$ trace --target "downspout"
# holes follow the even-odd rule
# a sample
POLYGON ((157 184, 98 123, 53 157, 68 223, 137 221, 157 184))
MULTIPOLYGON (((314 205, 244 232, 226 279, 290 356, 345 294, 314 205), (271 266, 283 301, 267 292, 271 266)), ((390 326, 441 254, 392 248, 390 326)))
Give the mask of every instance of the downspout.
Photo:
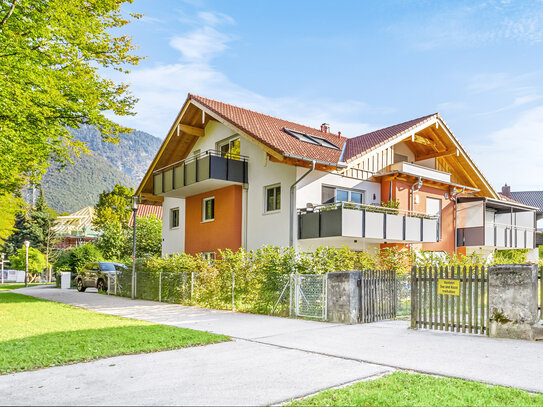
POLYGON ((314 159, 312 162, 311 169, 309 170, 291 185, 290 190, 290 213, 289 236, 289 247, 293 247, 294 241, 294 220, 296 209, 295 197, 295 193, 296 185, 301 181, 308 175, 315 170, 315 165, 316 163, 314 159))
POLYGON ((456 256, 457 255, 458 243, 458 237, 457 220, 457 216, 458 212, 457 208, 458 204, 458 195, 464 193, 465 189, 466 188, 462 188, 462 191, 458 192, 456 190, 452 197, 454 198, 455 204, 455 211, 454 222, 455 228, 454 226, 455 244, 454 252, 456 256))

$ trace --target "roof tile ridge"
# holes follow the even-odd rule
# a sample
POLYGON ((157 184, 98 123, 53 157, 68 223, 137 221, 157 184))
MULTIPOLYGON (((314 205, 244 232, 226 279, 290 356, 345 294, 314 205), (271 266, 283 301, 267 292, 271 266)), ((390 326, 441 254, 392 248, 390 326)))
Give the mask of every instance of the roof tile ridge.
POLYGON ((310 129, 322 134, 328 134, 333 136, 344 140, 348 140, 349 138, 345 136, 330 132, 329 133, 325 133, 318 129, 310 126, 284 119, 274 116, 239 106, 224 102, 189 93, 187 97, 192 98, 201 99, 218 103, 231 107, 239 109, 262 116, 292 124, 310 129))
POLYGON ((382 128, 374 130, 370 132, 357 136, 351 138, 350 140, 354 140, 375 133, 393 128, 394 127, 403 125, 408 123, 417 121, 422 120, 426 120, 432 117, 437 116, 435 117, 440 117, 439 113, 437 112, 435 113, 423 116, 409 120, 399 123, 382 128))

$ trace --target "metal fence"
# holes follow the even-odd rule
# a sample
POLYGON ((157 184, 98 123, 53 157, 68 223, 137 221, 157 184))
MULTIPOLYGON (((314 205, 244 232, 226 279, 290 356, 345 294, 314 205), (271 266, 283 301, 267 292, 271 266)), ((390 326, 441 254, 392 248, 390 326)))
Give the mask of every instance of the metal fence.
MULTIPOLYGON (((236 273, 218 274, 208 274, 192 272, 154 272, 136 271, 135 276, 135 298, 139 299, 186 305, 194 305, 211 308, 235 310, 265 314, 270 314, 272 310, 279 315, 289 315, 289 305, 288 298, 280 300, 281 290, 289 280, 289 275, 277 275, 262 281, 256 276, 240 275, 236 273)), ((131 297, 132 285, 131 271, 112 275, 108 283, 108 294, 126 297, 131 297)))
POLYGON ((325 320, 327 317, 327 274, 292 274, 290 277, 290 312, 291 316, 320 319, 325 320))

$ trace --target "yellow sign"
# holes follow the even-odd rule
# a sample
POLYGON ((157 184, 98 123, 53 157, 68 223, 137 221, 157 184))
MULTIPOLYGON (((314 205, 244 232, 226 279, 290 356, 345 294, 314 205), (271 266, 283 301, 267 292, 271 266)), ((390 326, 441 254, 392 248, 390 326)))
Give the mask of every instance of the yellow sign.
POLYGON ((459 296, 460 294, 460 281, 455 279, 438 279, 438 294, 445 295, 450 295, 459 296))

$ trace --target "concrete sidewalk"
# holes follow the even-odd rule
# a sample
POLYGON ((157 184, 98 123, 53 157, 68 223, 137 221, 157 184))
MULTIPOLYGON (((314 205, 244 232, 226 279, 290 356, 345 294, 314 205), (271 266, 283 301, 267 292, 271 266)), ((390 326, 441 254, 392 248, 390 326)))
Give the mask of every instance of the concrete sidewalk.
MULTIPOLYGON (((338 383, 385 371, 393 367, 440 375, 458 377, 520 388, 543 393, 543 343, 488 338, 483 336, 409 330, 406 321, 395 321, 358 325, 344 325, 220 311, 143 301, 133 301, 124 298, 39 287, 35 287, 18 291, 36 297, 78 306, 105 313, 229 335, 237 339, 235 346, 249 346, 249 341, 255 346, 264 346, 268 349, 294 352, 293 366, 283 369, 276 365, 270 353, 270 373, 278 369, 283 377, 297 378, 305 374, 310 382, 323 375, 332 374, 327 383, 338 383), (361 364, 365 370, 360 372, 353 371, 351 376, 345 377, 335 373, 335 367, 341 372, 340 361, 361 364), (311 361, 304 369, 305 373, 296 370, 294 361, 304 357, 311 361), (331 369, 323 365, 315 371, 309 368, 318 360, 335 366, 331 369)), ((311 386, 296 384, 285 400, 304 392, 311 386)), ((233 404, 245 404, 242 393, 251 392, 249 385, 237 391, 240 403, 232 401, 233 404)), ((281 397, 265 399, 264 405, 279 401, 281 397)), ((0 392, 4 388, 5 378, 0 376, 0 392)), ((48 369, 43 372, 50 372, 54 369, 76 368, 79 364, 69 367, 48 369)), ((42 372, 31 372, 11 376, 20 377, 42 372)), ((246 366, 252 366, 250 357, 244 361, 246 366)), ((270 379, 266 384, 272 386, 274 381, 270 379)), ((219 348, 218 344, 205 349, 219 348)), ((283 395, 287 392, 270 394, 283 395)))

